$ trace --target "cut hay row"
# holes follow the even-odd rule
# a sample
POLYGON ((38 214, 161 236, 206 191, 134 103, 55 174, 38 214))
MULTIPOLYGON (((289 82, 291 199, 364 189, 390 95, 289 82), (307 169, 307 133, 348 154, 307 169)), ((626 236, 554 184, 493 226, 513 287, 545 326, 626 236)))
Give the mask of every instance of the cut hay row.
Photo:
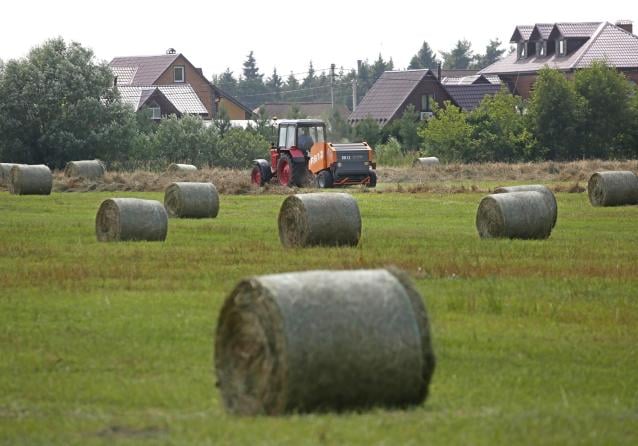
POLYGON ((617 206, 638 204, 638 176, 630 171, 607 171, 603 172, 596 172, 589 179, 587 188, 589 200, 592 206, 617 206))
POLYGON ((476 221, 476 227, 481 238, 509 238, 532 239, 547 239, 551 233, 554 221, 554 213, 548 203, 546 194, 536 191, 522 191, 488 195, 482 199, 477 210, 476 221))
POLYGON ((53 178, 51 170, 45 165, 26 165, 18 164, 11 167, 9 178, 9 193, 17 195, 50 195, 53 183, 53 178))
POLYGON ((71 161, 66 164, 64 174, 67 177, 78 177, 90 179, 95 179, 102 178, 106 171, 104 164, 99 160, 89 160, 71 161))
POLYGON ((164 205, 170 217, 189 218, 214 218, 218 215, 219 209, 219 196, 216 188, 212 183, 176 182, 169 185, 165 192, 164 205))
POLYGON ((106 242, 117 241, 165 241, 168 228, 168 218, 165 208, 159 201, 130 198, 113 198, 102 201, 96 216, 96 232, 97 240, 106 242))
POLYGON ((308 193, 289 196, 283 203, 280 210, 278 220, 279 234, 282 244, 287 247, 305 247, 322 245, 333 246, 345 245, 354 247, 358 244, 361 233, 361 218, 357 202, 351 195, 344 193, 308 193))
POLYGON ((219 388, 225 406, 230 413, 246 415, 266 414, 271 415, 318 410, 339 410, 381 406, 404 406, 422 403, 426 396, 435 365, 426 310, 421 297, 409 280, 398 272, 385 270, 360 270, 356 271, 317 271, 260 276, 244 280, 228 296, 219 315, 215 340, 215 366, 219 388))

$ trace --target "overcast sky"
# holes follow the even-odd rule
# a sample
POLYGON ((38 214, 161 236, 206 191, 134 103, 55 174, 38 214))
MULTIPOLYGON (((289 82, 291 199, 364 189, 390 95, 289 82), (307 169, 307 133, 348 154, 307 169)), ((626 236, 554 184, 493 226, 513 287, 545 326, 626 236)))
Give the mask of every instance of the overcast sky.
POLYGON ((483 52, 490 39, 498 38, 507 45, 515 25, 567 21, 615 21, 619 19, 638 20, 638 0, 574 1, 537 0, 415 1, 397 0, 370 2, 322 1, 200 1, 156 0, 152 2, 129 0, 82 1, 72 0, 43 1, 19 0, 2 3, 0 10, 0 59, 23 58, 30 49, 53 37, 60 36, 67 40, 77 41, 93 50, 98 60, 108 60, 117 56, 149 55, 162 54, 171 47, 184 54, 195 66, 202 67, 208 78, 229 68, 238 76, 247 54, 253 50, 260 71, 268 77, 275 65, 281 75, 306 72, 311 59, 316 70, 327 68, 332 63, 347 70, 356 66, 356 59, 375 60, 380 52, 386 60, 392 56, 396 69, 404 69, 425 40, 436 51, 449 51, 459 39, 469 39, 475 52, 483 52))

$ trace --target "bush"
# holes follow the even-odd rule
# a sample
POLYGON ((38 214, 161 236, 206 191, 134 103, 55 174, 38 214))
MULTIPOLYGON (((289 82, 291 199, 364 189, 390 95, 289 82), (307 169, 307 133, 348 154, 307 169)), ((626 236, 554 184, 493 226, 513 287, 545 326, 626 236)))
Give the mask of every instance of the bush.
POLYGON ((447 100, 442 108, 435 107, 435 117, 429 120, 425 126, 419 130, 419 135, 422 139, 423 145, 427 152, 439 158, 443 161, 454 162, 472 161, 476 156, 471 149, 472 126, 467 122, 467 114, 447 100))
POLYGON ((198 165, 214 163, 215 148, 218 137, 215 129, 205 127, 201 118, 187 115, 179 119, 174 116, 161 120, 155 132, 148 138, 148 145, 145 155, 146 159, 162 159, 168 164, 176 162, 187 163, 198 165))
POLYGON ((375 149, 375 157, 378 165, 387 166, 402 166, 411 165, 411 164, 416 156, 414 152, 404 153, 401 145, 396 138, 390 137, 387 143, 378 145, 375 149))
POLYGON ((232 128, 225 133, 223 137, 219 139, 214 151, 213 164, 221 167, 240 168, 246 168, 251 166, 253 160, 257 158, 267 158, 268 154, 269 142, 261 135, 254 131, 237 128, 232 128))

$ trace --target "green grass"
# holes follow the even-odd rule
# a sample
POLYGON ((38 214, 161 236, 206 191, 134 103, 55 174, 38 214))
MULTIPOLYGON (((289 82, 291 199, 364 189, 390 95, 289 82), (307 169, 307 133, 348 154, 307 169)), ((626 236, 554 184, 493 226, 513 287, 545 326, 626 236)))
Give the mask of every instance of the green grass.
MULTIPOLYGON (((591 208, 585 194, 558 194, 559 221, 549 241, 479 240, 473 222, 481 194, 356 194, 363 218, 363 236, 358 248, 284 250, 278 241, 276 218, 283 196, 222 196, 220 216, 214 220, 170 220, 166 243, 97 243, 94 234, 95 212, 108 193, 57 194, 47 197, 16 197, 0 192, 0 444, 110 444, 115 443, 245 445, 268 444, 414 444, 637 444, 638 432, 638 207, 591 208), (381 410, 359 413, 244 418, 227 415, 220 404, 212 363, 214 325, 224 298, 242 276, 307 269, 380 267, 397 264, 412 274, 429 310, 438 363, 427 402, 411 410, 381 410)), ((116 193, 123 196, 163 199, 160 193, 116 193)))

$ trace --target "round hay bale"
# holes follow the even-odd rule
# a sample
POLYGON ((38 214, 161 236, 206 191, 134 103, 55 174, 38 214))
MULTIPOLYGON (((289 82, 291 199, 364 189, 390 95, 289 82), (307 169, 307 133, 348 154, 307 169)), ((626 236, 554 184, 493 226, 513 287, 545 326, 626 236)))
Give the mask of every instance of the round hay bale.
POLYGON ((544 193, 536 191, 523 191, 489 195, 482 199, 477 210, 476 221, 476 226, 481 238, 504 238, 543 239, 550 236, 553 225, 553 212, 544 193))
POLYGON ((172 163, 174 164, 170 164, 167 170, 170 173, 186 173, 196 171, 198 170, 196 166, 189 164, 182 164, 172 163))
POLYGON ((357 202, 351 195, 344 193, 309 193, 288 196, 284 201, 279 212, 278 223, 280 240, 285 247, 304 247, 322 245, 337 246, 342 245, 357 246, 361 232, 361 218, 357 202))
POLYGON ((638 176, 630 171, 606 171, 604 172, 596 172, 589 179, 587 188, 588 192, 589 200, 592 206, 613 206, 638 204, 638 176))
POLYGON ((81 177, 89 179, 95 179, 102 178, 106 171, 104 164, 99 160, 93 160, 71 161, 66 164, 64 172, 66 177, 81 177))
POLYGON ((52 192, 53 178, 51 170, 45 165, 22 165, 18 164, 13 166, 10 171, 9 186, 10 193, 17 195, 48 195, 52 192))
POLYGON ((379 269, 348 271, 314 271, 261 276, 241 281, 227 298, 219 315, 215 341, 215 366, 218 384, 225 407, 231 413, 248 415, 352 409, 376 406, 404 406, 422 403, 426 398, 435 363, 426 310, 421 297, 409 280, 400 271, 379 269))
POLYGON ((435 166, 440 164, 439 159, 436 157, 421 157, 416 159, 415 159, 413 163, 413 167, 424 167, 435 166))
POLYGON ((545 196, 547 201, 547 205, 551 208, 553 215, 553 219, 552 228, 555 227, 557 219, 557 212, 558 208, 556 199, 554 193, 550 189, 543 185, 520 185, 516 186, 511 186, 499 187, 494 190, 494 194, 507 193, 511 192, 532 191, 542 192, 545 196))
POLYGON ((21 164, 11 163, 0 163, 0 186, 5 186, 9 185, 10 179, 10 172, 13 166, 19 165, 21 164))
POLYGON ((164 205, 170 217, 191 218, 214 218, 218 215, 219 207, 219 197, 216 187, 211 183, 181 182, 176 182, 169 185, 165 191, 164 205))
POLYGON ((148 241, 165 241, 168 227, 168 217, 163 205, 159 201, 130 198, 113 198, 102 201, 96 216, 96 233, 98 241, 131 241, 135 240, 148 241))

